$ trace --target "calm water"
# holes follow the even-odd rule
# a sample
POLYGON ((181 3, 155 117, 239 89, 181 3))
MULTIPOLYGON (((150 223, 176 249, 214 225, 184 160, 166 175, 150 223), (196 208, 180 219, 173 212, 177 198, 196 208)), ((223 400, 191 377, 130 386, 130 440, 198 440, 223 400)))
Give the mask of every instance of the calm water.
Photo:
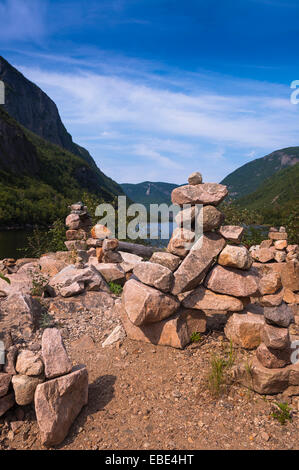
MULTIPOLYGON (((26 247, 27 243, 27 238, 33 232, 26 230, 21 230, 15 231, 0 231, 0 259, 7 258, 20 258, 25 256, 24 248, 26 247)), ((160 239, 163 232, 164 237, 168 232, 168 223, 160 223, 158 224, 148 224, 148 230, 155 228, 158 232, 159 236, 159 240, 151 240, 151 244, 155 246, 165 246, 168 244, 169 238, 164 239, 160 239)), ((262 226, 251 226, 259 230, 264 234, 266 239, 267 237, 268 227, 262 226)), ((174 222, 169 222, 169 235, 171 236, 175 226, 174 222)))
POLYGON ((24 247, 26 247, 28 236, 33 232, 22 230, 15 231, 0 231, 0 259, 7 258, 21 258, 25 255, 24 251, 24 247), (17 250, 20 249, 21 251, 17 250))

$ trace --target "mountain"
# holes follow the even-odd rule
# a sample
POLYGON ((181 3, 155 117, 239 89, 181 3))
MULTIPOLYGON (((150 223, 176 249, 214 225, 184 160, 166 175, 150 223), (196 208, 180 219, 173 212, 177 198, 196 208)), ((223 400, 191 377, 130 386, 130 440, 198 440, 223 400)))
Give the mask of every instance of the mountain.
POLYGON ((115 194, 104 187, 94 167, 81 157, 75 155, 62 148, 43 139, 22 126, 5 112, 0 105, 0 226, 22 226, 29 224, 48 225, 58 218, 65 217, 69 203, 87 197, 99 203, 105 201, 113 202, 115 194))
POLYGON ((283 217, 287 217, 293 209, 299 210, 299 163, 280 170, 262 183, 257 190, 237 200, 239 206, 257 210, 264 216, 265 220, 271 223, 280 222, 283 217))
POLYGON ((262 158, 257 159, 242 166, 226 177, 221 183, 228 186, 229 193, 231 198, 238 199, 254 192, 269 178, 284 169, 296 165, 299 161, 299 147, 291 147, 272 152, 272 153, 262 158))
POLYGON ((169 204, 171 203, 171 194, 174 189, 178 187, 178 185, 169 183, 157 182, 151 182, 147 181, 142 183, 136 184, 122 184, 120 185, 125 193, 130 199, 136 203, 142 204, 148 207, 151 204, 160 204, 164 203, 169 204))
MULTIPOLYGON (((104 194, 115 195, 124 194, 119 185, 100 171, 95 162, 87 150, 73 142, 71 135, 68 133, 61 120, 56 104, 37 86, 26 78, 16 69, 7 62, 4 58, 0 56, 0 78, 5 84, 5 105, 0 106, 3 109, 21 125, 43 139, 63 149, 85 161, 88 165, 88 171, 84 180, 84 184, 90 186, 95 183, 97 189, 92 192, 101 196, 104 194)), ((5 165, 10 165, 8 161, 5 165)))

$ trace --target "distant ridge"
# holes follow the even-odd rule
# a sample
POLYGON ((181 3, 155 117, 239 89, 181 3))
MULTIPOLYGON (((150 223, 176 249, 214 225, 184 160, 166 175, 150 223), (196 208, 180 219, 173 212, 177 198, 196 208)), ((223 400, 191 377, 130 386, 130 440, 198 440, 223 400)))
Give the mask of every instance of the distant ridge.
POLYGON ((230 197, 236 199, 240 198, 254 192, 269 178, 285 168, 291 167, 298 163, 299 163, 299 147, 291 147, 275 151, 264 157, 257 159, 242 166, 227 176, 221 183, 227 185, 228 187, 230 197))
POLYGON ((171 193, 178 185, 169 183, 159 182, 153 182, 147 181, 137 184, 121 184, 121 186, 126 195, 133 201, 148 206, 151 204, 160 204, 164 203, 171 204, 171 193))

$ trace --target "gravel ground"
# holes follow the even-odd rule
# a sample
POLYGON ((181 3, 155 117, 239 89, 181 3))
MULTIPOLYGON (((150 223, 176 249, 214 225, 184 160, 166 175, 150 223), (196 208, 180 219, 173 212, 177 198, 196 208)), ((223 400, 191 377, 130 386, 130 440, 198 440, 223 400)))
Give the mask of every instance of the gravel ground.
MULTIPOLYGON (((212 356, 216 354, 222 357, 228 357, 229 344, 221 333, 203 335, 200 342, 189 346, 183 351, 126 340, 103 349, 102 342, 120 322, 113 308, 115 298, 102 300, 107 307, 89 310, 95 300, 90 293, 83 304, 65 308, 57 303, 50 308, 51 318, 46 321, 54 321, 61 329, 69 352, 74 364, 85 363, 89 372, 89 403, 82 411, 72 426, 68 437, 57 449, 118 450, 147 449, 167 450, 222 449, 298 449, 298 397, 289 398, 292 420, 282 425, 271 416, 274 401, 281 401, 282 397, 263 397, 251 391, 230 383, 225 386, 218 397, 212 395, 207 382, 212 356)), ((42 449, 33 406, 11 410, 0 421, 0 449, 42 449)), ((235 350, 234 358, 236 365, 253 354, 242 350, 235 350)))

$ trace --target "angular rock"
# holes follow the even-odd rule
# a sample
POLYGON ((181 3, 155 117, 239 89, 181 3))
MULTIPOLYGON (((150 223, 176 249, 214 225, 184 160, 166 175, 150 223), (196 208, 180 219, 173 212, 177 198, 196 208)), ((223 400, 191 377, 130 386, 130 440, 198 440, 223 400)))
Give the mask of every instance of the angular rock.
POLYGON ((274 257, 275 261, 280 262, 278 263, 284 262, 286 261, 287 255, 284 251, 278 251, 278 250, 274 253, 274 257))
POLYGON ((172 271, 162 265, 150 262, 141 262, 134 267, 133 273, 138 279, 140 281, 145 284, 156 288, 164 292, 170 292, 173 284, 174 279, 172 271))
POLYGON ((202 184, 202 174, 199 172, 194 172, 189 176, 188 181, 189 185, 195 185, 202 184))
POLYGON ((87 238, 87 232, 81 229, 77 230, 70 230, 66 231, 66 237, 68 241, 77 240, 86 240, 87 238))
POLYGON ((119 246, 119 241, 117 239, 113 238, 111 239, 105 239, 102 246, 104 251, 112 251, 116 250, 119 246))
POLYGON ((287 240, 287 233, 279 232, 269 232, 269 238, 273 240, 287 240))
POLYGON ((24 337, 29 338, 31 335, 39 325, 39 321, 42 313, 42 306, 38 301, 29 295, 24 295, 20 293, 16 293, 9 296, 1 305, 1 311, 3 318, 1 315, 1 330, 4 332, 11 332, 24 337))
POLYGON ((214 229, 216 229, 220 227, 223 222, 224 222, 225 218, 224 214, 215 207, 211 205, 207 205, 202 208, 202 214, 200 213, 198 217, 202 217, 203 228, 203 232, 208 232, 214 229))
POLYGON ((71 241, 67 241, 66 240, 65 245, 68 251, 74 251, 83 250, 87 250, 87 246, 86 241, 82 240, 73 240, 71 241))
POLYGON ((257 358, 254 358, 251 363, 237 368, 235 370, 235 379, 244 386, 262 395, 271 395, 283 392, 289 386, 290 366, 284 368, 274 369, 266 368, 259 362, 257 358))
POLYGON ((299 261, 299 253, 295 253, 289 252, 286 257, 286 261, 299 261))
POLYGON ((290 338, 288 329, 266 324, 262 332, 262 340, 268 348, 280 350, 288 349, 290 346, 290 338))
POLYGON ((189 341, 193 333, 205 333, 207 329, 207 315, 203 311, 186 308, 181 308, 178 313, 180 316, 180 321, 186 323, 188 333, 189 341))
POLYGON ((119 264, 122 262, 122 258, 121 254, 117 251, 104 251, 104 248, 103 251, 100 257, 102 263, 114 263, 119 264))
POLYGON ((167 251, 182 258, 184 258, 189 252, 195 239, 195 233, 190 230, 181 228, 174 229, 174 231, 167 248, 167 251))
POLYGON ((145 285, 133 279, 131 279, 125 284, 122 297, 122 303, 130 321, 139 327, 144 324, 158 322, 169 317, 176 312, 179 307, 179 302, 172 296, 163 293, 151 287, 145 285))
POLYGON ((297 294, 293 292, 289 289, 285 288, 284 290, 283 297, 284 302, 288 303, 289 304, 299 304, 299 293, 297 293, 297 294))
MULTIPOLYGON (((9 374, 4 373, 0 373, 0 398, 1 398, 6 395, 7 395, 11 381, 12 376, 9 374)), ((1 417, 1 412, 0 415, 1 417)), ((1 405, 0 407, 1 409, 1 405)))
POLYGON ((295 244, 293 245, 289 245, 287 246, 287 250, 288 254, 290 252, 299 252, 299 245, 295 244))
POLYGON ((266 263, 274 259, 275 250, 274 250, 271 248, 261 248, 252 252, 251 253, 252 257, 256 260, 262 263, 266 263))
POLYGON ((262 295, 273 294, 274 294, 282 287, 280 275, 277 273, 273 271, 269 271, 269 272, 261 277, 259 281, 259 290, 262 295))
POLYGON ((92 238, 97 239, 101 239, 103 240, 107 238, 111 237, 111 231, 105 226, 100 224, 96 224, 91 230, 91 234, 92 238))
POLYGON ((14 394, 12 393, 8 395, 1 398, 0 399, 0 417, 4 415, 9 409, 13 407, 15 403, 14 394))
POLYGON ((77 230, 80 228, 81 224, 80 216, 77 214, 70 214, 66 219, 65 223, 67 227, 71 230, 77 230))
POLYGON ((104 291, 109 292, 109 288, 106 282, 101 275, 94 266, 89 266, 83 269, 77 269, 74 265, 70 265, 65 268, 52 278, 49 283, 50 292, 54 291, 54 295, 59 295, 62 288, 67 287, 74 283, 84 284, 84 289, 90 291, 104 291))
POLYGON ((218 258, 218 263, 223 266, 227 266, 244 270, 249 270, 252 265, 253 261, 251 256, 249 252, 246 247, 242 246, 237 246, 227 245, 220 254, 218 258))
POLYGON ((172 292, 174 295, 191 290, 197 287, 204 278, 207 272, 212 265, 214 260, 225 246, 225 241, 219 234, 211 232, 207 232, 194 244, 193 248, 174 274, 175 279, 172 292))
POLYGON ((35 395, 35 408, 37 420, 40 431, 42 444, 48 447, 60 444, 66 437, 72 424, 82 409, 88 402, 88 373, 85 366, 80 366, 74 369, 71 373, 65 376, 51 380, 42 384, 37 387, 35 395))
POLYGON ((52 255, 48 254, 50 255, 45 255, 40 258, 39 262, 41 269, 42 275, 43 273, 44 277, 48 276, 51 277, 55 275, 68 265, 65 261, 56 259, 55 255, 52 255))
POLYGON ((256 295, 258 292, 258 282, 256 273, 253 269, 246 271, 238 270, 233 268, 229 268, 216 265, 206 279, 205 282, 206 287, 207 287, 215 292, 230 295, 237 297, 248 297, 256 295))
POLYGON ((47 379, 52 379, 68 373, 72 370, 72 364, 69 358, 65 349, 61 335, 58 329, 54 328, 49 328, 44 331, 42 338, 42 355, 45 367, 45 374, 47 379))
POLYGON ((287 288, 293 291, 294 292, 299 291, 299 262, 297 261, 289 261, 283 265, 281 272, 281 278, 283 287, 287 288))
POLYGON ((89 238, 86 241, 87 247, 90 248, 101 248, 103 244, 103 240, 99 239, 89 238))
POLYGON ((106 314, 112 310, 115 301, 111 293, 101 292, 87 292, 72 298, 65 298, 57 297, 53 299, 49 299, 49 314, 54 315, 57 319, 61 318, 66 319, 71 318, 73 314, 77 315, 80 314, 83 316, 90 313, 101 315, 106 314))
POLYGON ((265 295, 259 299, 261 305, 265 307, 277 307, 281 305, 283 301, 283 290, 282 290, 277 293, 272 295, 265 295))
POLYGON ((170 253, 164 252, 155 252, 152 256, 150 260, 151 263, 155 263, 164 266, 173 272, 177 269, 181 262, 181 258, 170 253))
POLYGON ((275 249, 278 250, 282 250, 286 249, 288 244, 287 245, 287 240, 278 240, 274 242, 275 249))
POLYGON ((90 261, 101 274, 103 276, 107 283, 112 282, 119 282, 121 283, 125 281, 125 272, 120 264, 112 263, 98 263, 97 258, 93 258, 95 259, 90 261))
POLYGON ((15 395, 15 400, 18 405, 23 406, 28 405, 33 402, 35 393, 36 387, 44 381, 44 379, 39 377, 30 377, 26 375, 16 375, 12 377, 12 383, 15 395))
POLYGON ((115 343, 116 342, 123 340, 126 336, 126 334, 122 326, 120 325, 118 325, 113 331, 102 344, 103 349, 104 348, 115 343))
POLYGON ((180 317, 179 313, 175 314, 168 318, 159 322, 148 325, 143 325, 139 327, 133 324, 128 317, 128 316, 123 308, 121 310, 121 319, 127 335, 130 339, 147 342, 155 345, 168 346, 179 349, 183 349, 188 344, 190 340, 186 323, 180 317))
POLYGON ((219 233, 228 241, 236 243, 240 243, 242 239, 244 232, 244 228, 239 226, 221 226, 219 230, 219 233))
POLYGON ((209 310, 228 311, 235 312, 242 311, 244 308, 242 301, 234 297, 229 296, 225 295, 216 294, 202 286, 199 286, 186 297, 182 302, 182 304, 185 308, 203 310, 209 310))
POLYGON ((271 308, 264 307, 264 313, 265 319, 268 324, 277 326, 283 328, 288 328, 290 324, 294 321, 294 315, 292 311, 289 306, 288 306, 284 303, 282 303, 279 307, 271 308))
POLYGON ((24 350, 18 355, 16 365, 16 371, 20 374, 30 376, 39 376, 43 373, 44 367, 43 363, 38 355, 33 353, 33 352, 28 350, 24 350))
POLYGON ((63 297, 72 297, 76 295, 78 295, 84 292, 85 288, 84 286, 84 282, 74 282, 68 286, 62 287, 60 289, 60 295, 63 297))
POLYGON ((125 273, 128 273, 134 270, 135 265, 144 260, 143 259, 141 256, 125 252, 119 251, 120 256, 121 254, 122 260, 120 264, 125 273))
POLYGON ((10 346, 6 351, 6 358, 5 356, 6 361, 4 367, 4 372, 11 375, 16 374, 15 366, 18 352, 17 348, 14 346, 10 346))
POLYGON ((264 316, 250 313, 244 314, 233 314, 228 320, 224 330, 225 334, 229 340, 231 340, 233 345, 238 347, 242 347, 246 349, 254 349, 258 347, 261 342, 261 336, 265 322, 263 317, 264 316))
POLYGON ((273 244, 273 240, 271 239, 267 239, 269 240, 263 240, 260 245, 260 248, 263 249, 269 249, 273 244))
POLYGON ((272 349, 267 347, 263 342, 256 350, 256 356, 259 361, 264 367, 272 369, 282 368, 290 364, 291 349, 279 350, 272 349))
POLYGON ((172 203, 180 205, 189 204, 194 204, 215 205, 219 204, 227 196, 228 192, 227 187, 223 185, 214 183, 206 183, 194 186, 190 185, 184 186, 179 187, 173 190, 172 195, 172 203))

